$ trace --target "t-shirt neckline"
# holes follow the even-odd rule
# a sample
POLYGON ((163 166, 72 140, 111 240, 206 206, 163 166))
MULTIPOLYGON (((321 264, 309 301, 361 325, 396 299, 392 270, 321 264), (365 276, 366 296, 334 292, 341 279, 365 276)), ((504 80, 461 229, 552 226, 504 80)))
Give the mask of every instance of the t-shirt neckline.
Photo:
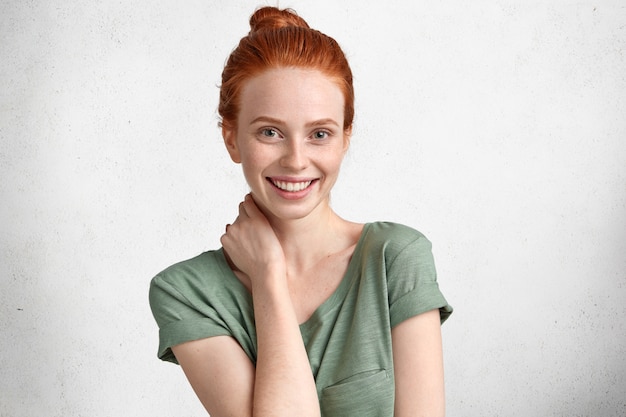
MULTIPOLYGON (((319 305, 307 320, 299 324, 301 332, 305 332, 320 323, 325 315, 336 308, 344 298, 352 282, 358 274, 354 270, 358 266, 365 238, 370 227, 371 223, 365 223, 362 230, 341 282, 328 298, 319 305)), ((217 252, 221 265, 220 265, 225 274, 225 281, 226 285, 232 286, 234 290, 240 293, 252 302, 252 296, 250 292, 234 273, 228 263, 225 256, 223 246, 217 252)))

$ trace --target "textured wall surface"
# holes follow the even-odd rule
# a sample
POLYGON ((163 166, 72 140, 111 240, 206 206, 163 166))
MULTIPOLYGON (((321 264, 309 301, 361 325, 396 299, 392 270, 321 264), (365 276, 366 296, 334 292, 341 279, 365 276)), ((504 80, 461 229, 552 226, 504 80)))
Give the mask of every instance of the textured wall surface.
MULTIPOLYGON (((433 240, 441 287, 457 311, 444 326, 448 409, 449 416, 626 416, 626 6, 622 0, 426 2, 292 1, 280 5, 293 7, 315 27, 335 37, 345 49, 355 71, 357 114, 354 138, 332 201, 339 214, 356 221, 393 220, 418 228, 433 240)), ((224 223, 231 222, 246 188, 239 167, 229 162, 216 125, 217 85, 226 56, 248 29, 247 18, 260 1, 0 1, 0 405, 1 417, 60 416, 196 416, 204 413, 179 368, 156 360, 157 330, 147 303, 148 280, 167 265, 218 246, 224 223)))

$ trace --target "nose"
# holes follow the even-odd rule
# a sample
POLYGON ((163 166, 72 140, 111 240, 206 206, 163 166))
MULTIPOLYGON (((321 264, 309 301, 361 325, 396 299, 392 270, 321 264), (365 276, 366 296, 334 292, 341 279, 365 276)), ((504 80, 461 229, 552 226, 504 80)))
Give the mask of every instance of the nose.
POLYGON ((295 171, 300 171, 306 168, 309 162, 305 147, 306 145, 304 140, 294 139, 285 140, 284 152, 281 158, 280 163, 282 167, 291 169, 295 171))

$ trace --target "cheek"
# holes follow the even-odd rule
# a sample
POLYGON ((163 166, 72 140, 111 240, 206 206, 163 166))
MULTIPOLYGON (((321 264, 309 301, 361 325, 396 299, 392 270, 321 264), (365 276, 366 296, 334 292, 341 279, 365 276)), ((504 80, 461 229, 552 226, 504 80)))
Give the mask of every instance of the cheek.
POLYGON ((248 182, 249 182, 254 179, 258 175, 259 171, 254 164, 252 164, 248 161, 242 160, 242 168, 244 176, 248 182))
POLYGON ((268 163, 264 162, 263 155, 259 152, 243 152, 241 156, 241 163, 243 172, 245 177, 248 182, 257 180, 256 179, 268 163))
POLYGON ((344 157, 344 153, 342 152, 335 152, 333 156, 334 157, 329 158, 328 161, 328 167, 333 169, 334 170, 339 170, 342 164, 344 157))

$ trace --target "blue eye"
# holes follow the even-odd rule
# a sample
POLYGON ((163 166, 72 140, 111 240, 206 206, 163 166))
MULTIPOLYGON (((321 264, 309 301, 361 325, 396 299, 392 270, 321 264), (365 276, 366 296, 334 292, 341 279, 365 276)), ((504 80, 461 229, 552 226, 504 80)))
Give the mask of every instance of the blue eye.
POLYGON ((263 136, 273 138, 277 136, 277 134, 276 130, 270 128, 266 128, 261 130, 261 133, 263 136))
POLYGON ((316 139, 326 139, 329 135, 329 133, 325 131, 317 131, 313 134, 313 138, 316 139))

